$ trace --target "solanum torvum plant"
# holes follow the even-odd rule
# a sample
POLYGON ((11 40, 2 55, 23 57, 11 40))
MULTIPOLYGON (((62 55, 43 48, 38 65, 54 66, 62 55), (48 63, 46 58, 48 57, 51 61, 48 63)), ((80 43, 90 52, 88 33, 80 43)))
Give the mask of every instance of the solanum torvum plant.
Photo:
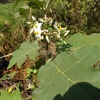
POLYGON ((32 15, 32 20, 33 21, 29 22, 26 23, 30 25, 29 34, 32 34, 29 36, 34 36, 35 39, 39 41, 43 40, 44 38, 49 44, 50 40, 57 38, 55 39, 58 39, 59 41, 63 41, 66 36, 67 36, 70 31, 69 30, 68 31, 66 27, 62 27, 61 24, 62 23, 56 22, 58 21, 53 22, 53 19, 49 17, 48 18, 45 14, 43 18, 38 18, 38 20, 35 20, 37 19, 33 16, 32 15))

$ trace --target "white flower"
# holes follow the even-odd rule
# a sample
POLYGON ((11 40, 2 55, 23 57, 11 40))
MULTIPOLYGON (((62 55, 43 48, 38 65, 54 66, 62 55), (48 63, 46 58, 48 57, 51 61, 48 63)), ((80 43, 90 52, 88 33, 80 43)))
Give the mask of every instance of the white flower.
POLYGON ((48 20, 48 18, 46 14, 44 16, 44 20, 48 20))
POLYGON ((35 21, 37 19, 33 16, 32 15, 32 20, 35 21))
POLYGON ((41 34, 42 32, 41 28, 42 24, 43 23, 38 23, 38 20, 33 27, 34 33, 35 34, 41 34))
POLYGON ((43 23, 45 21, 41 18, 39 18, 39 21, 43 23))
POLYGON ((31 22, 27 22, 27 24, 31 24, 31 22))
POLYGON ((50 41, 48 35, 46 35, 46 39, 49 44, 50 41))
POLYGON ((33 33, 34 29, 32 28, 31 28, 29 33, 31 33, 29 34, 33 33))
POLYGON ((40 23, 37 21, 31 29, 30 32, 35 34, 35 37, 38 39, 43 39, 43 38, 42 34, 43 30, 41 30, 42 23, 40 23))
POLYGON ((66 34, 65 32, 64 37, 67 36, 70 31, 69 29, 67 32, 66 30, 66 34))
POLYGON ((36 40, 42 40, 43 38, 44 37, 40 34, 37 34, 34 36, 38 39, 36 40))
POLYGON ((66 28, 62 28, 61 25, 58 29, 59 31, 66 30, 66 28))
POLYGON ((56 35, 58 39, 61 39, 61 36, 58 34, 56 35))

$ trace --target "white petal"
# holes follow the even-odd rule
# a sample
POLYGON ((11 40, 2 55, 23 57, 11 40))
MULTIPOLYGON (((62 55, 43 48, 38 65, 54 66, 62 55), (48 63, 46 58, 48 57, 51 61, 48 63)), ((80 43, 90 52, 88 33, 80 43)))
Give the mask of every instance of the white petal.
POLYGON ((31 22, 27 22, 27 24, 31 24, 31 22))
POLYGON ((45 22, 44 21, 42 18, 39 18, 40 23, 41 22, 45 22))
POLYGON ((32 27, 30 30, 30 33, 33 33, 34 29, 32 27))
POLYGON ((70 31, 69 29, 67 32, 66 30, 66 34, 65 32, 64 36, 67 36, 70 31))
POLYGON ((46 34, 46 39, 48 43, 50 42, 49 38, 46 34))
POLYGON ((32 18, 33 21, 36 20, 36 19, 33 15, 32 18))

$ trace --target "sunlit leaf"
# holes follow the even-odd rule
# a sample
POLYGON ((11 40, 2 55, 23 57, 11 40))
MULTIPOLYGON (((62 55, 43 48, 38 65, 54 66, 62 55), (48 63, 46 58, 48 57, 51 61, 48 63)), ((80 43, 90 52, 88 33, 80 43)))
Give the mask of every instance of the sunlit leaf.
POLYGON ((40 48, 39 47, 37 42, 32 43, 30 42, 26 42, 22 43, 20 48, 13 53, 12 58, 10 61, 10 63, 8 67, 9 68, 10 68, 15 64, 17 64, 19 68, 20 66, 21 68, 21 66, 24 62, 28 55, 29 57, 29 58, 34 60, 38 53, 38 51, 36 51, 40 48))
POLYGON ((56 57, 54 61, 50 61, 45 64, 47 65, 42 66, 39 71, 38 77, 40 81, 39 88, 34 91, 35 97, 36 95, 37 100, 100 100, 100 72, 99 70, 95 70, 93 69, 93 65, 96 61, 100 60, 100 49, 98 44, 100 39, 100 36, 94 35, 93 35, 95 38, 83 35, 75 35, 70 38, 70 41, 73 46, 74 49, 75 47, 75 50, 73 53, 69 54, 66 52, 64 52, 60 54, 56 57), (92 43, 89 41, 93 41, 92 43), (77 46, 78 49, 76 49, 77 46), (97 36, 97 40, 96 38, 97 36), (96 40, 93 40, 94 39, 96 40), (95 43, 96 42, 98 43, 95 43))
POLYGON ((72 50, 78 51, 76 50, 79 49, 84 46, 94 45, 98 45, 99 47, 100 43, 100 34, 95 34, 97 33, 90 35, 80 34, 76 34, 74 35, 70 38, 66 40, 67 42, 73 45, 72 48, 72 50))

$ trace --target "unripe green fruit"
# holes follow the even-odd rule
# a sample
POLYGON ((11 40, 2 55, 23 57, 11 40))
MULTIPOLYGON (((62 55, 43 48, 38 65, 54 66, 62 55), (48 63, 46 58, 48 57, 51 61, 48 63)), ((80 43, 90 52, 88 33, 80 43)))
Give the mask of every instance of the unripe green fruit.
POLYGON ((36 70, 35 68, 33 71, 34 74, 37 74, 38 72, 37 68, 36 70))

